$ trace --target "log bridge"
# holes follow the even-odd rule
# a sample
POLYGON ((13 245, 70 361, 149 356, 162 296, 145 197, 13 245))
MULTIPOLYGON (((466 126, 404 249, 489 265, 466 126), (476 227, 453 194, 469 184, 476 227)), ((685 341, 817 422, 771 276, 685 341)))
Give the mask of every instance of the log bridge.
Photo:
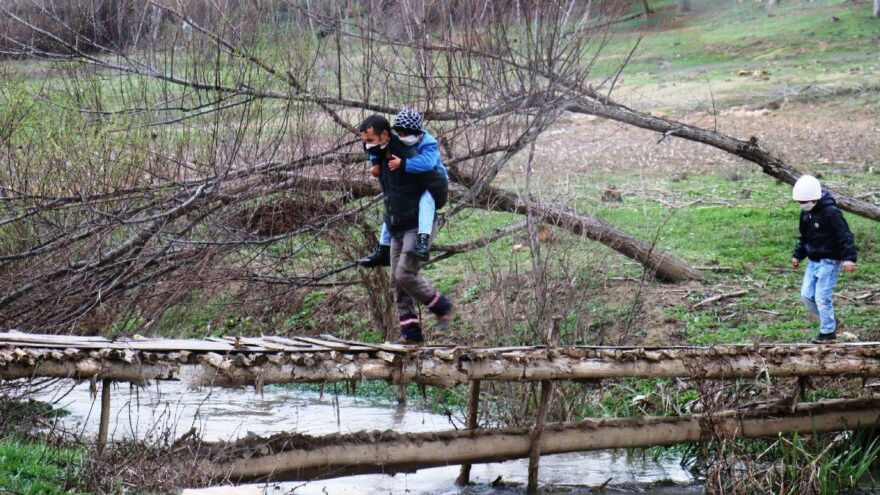
POLYGON ((597 418, 575 423, 545 423, 553 382, 641 377, 672 377, 721 380, 746 378, 840 376, 880 377, 880 343, 719 345, 708 347, 663 346, 600 347, 592 346, 553 346, 473 347, 434 345, 418 347, 348 341, 325 334, 319 338, 275 336, 192 339, 110 338, 0 332, 0 380, 14 380, 53 377, 102 382, 102 411, 98 439, 99 449, 107 442, 111 381, 145 384, 153 380, 179 380, 194 386, 261 387, 270 384, 381 380, 402 384, 413 382, 446 387, 470 383, 468 429, 422 433, 372 432, 316 437, 283 432, 268 438, 249 438, 207 445, 217 475, 235 480, 304 480, 364 473, 396 473, 443 465, 462 464, 459 483, 468 483, 470 464, 529 457, 529 489, 536 488, 539 455, 600 449, 641 447, 740 437, 749 438, 773 436, 781 432, 827 432, 875 425, 880 417, 880 398, 845 399, 675 417, 597 418), (478 428, 477 419, 481 381, 541 381, 542 395, 534 428, 478 428))

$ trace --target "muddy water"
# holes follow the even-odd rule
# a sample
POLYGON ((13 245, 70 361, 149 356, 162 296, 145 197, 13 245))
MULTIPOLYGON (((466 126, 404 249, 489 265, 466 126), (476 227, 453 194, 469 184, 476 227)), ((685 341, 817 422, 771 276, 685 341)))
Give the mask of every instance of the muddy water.
MULTIPOLYGON (((237 438, 250 432, 266 436, 283 430, 315 434, 344 433, 368 429, 407 431, 427 431, 453 428, 446 417, 412 407, 400 407, 394 403, 327 393, 322 397, 316 393, 269 387, 261 395, 249 390, 209 389, 187 390, 185 385, 175 382, 164 382, 145 388, 132 388, 127 385, 116 386, 112 393, 110 437, 114 439, 135 438, 150 440, 168 432, 173 439, 195 426, 207 440, 237 438)), ((625 454, 603 451, 546 456, 541 459, 540 479, 549 493, 635 493, 679 495, 701 493, 690 473, 680 467, 674 458, 657 462, 628 459, 625 454), (600 492, 591 491, 591 487, 601 486, 610 479, 607 488, 600 492)), ((475 485, 461 490, 452 483, 459 472, 457 466, 422 470, 414 474, 393 476, 368 475, 304 483, 283 483, 264 487, 267 494, 421 494, 428 495, 451 494, 494 495, 523 493, 528 462, 521 460, 473 466, 471 478, 475 485), (491 482, 500 479, 496 487, 491 482)), ((67 427, 83 435, 95 435, 98 426, 99 402, 90 395, 88 384, 68 385, 64 389, 41 392, 39 399, 52 401, 72 412, 66 421, 67 427)))

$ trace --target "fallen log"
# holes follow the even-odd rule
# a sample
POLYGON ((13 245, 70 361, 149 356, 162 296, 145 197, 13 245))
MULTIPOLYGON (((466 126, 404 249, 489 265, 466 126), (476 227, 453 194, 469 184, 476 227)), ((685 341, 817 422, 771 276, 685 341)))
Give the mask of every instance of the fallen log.
MULTIPOLYGON (((643 265, 660 280, 671 282, 678 282, 703 279, 702 273, 683 260, 646 242, 603 219, 549 203, 539 202, 533 198, 528 200, 508 191, 487 184, 472 202, 475 207, 492 211, 501 211, 525 215, 530 208, 534 216, 546 223, 598 242, 643 265)), ((375 182, 363 181, 344 181, 332 178, 302 178, 301 181, 309 181, 313 187, 327 189, 345 188, 352 194, 359 197, 368 197, 382 193, 375 182)), ((455 167, 450 165, 450 176, 452 180, 466 186, 472 185, 477 181, 455 167)), ((460 201, 465 196, 458 190, 450 189, 450 201, 460 201)))
POLYGON ((514 381, 589 380, 631 377, 677 377, 699 379, 731 379, 761 376, 851 376, 880 377, 880 343, 854 343, 832 345, 731 345, 707 347, 562 347, 551 349, 539 347, 487 348, 443 347, 414 349, 397 353, 361 346, 365 351, 281 352, 232 352, 224 355, 213 353, 156 352, 107 350, 86 352, 73 349, 22 348, 0 349, 0 379, 30 379, 40 377, 96 379, 142 383, 152 380, 179 380, 195 386, 258 387, 269 384, 371 380, 449 386, 475 380, 514 381))
POLYGON ((659 279, 668 282, 681 282, 689 280, 702 280, 703 274, 684 261, 657 247, 634 236, 601 218, 579 213, 561 206, 542 202, 491 186, 486 186, 480 195, 474 202, 478 207, 493 211, 502 211, 525 215, 530 210, 535 217, 546 223, 598 242, 640 263, 659 279))
MULTIPOLYGON (((501 429, 475 429, 403 434, 379 431, 321 437, 281 434, 265 439, 251 438, 208 446, 215 456, 214 474, 242 482, 272 479, 276 481, 308 480, 371 473, 392 474, 454 464, 496 462, 527 457, 531 448, 532 428, 505 428, 501 429)), ((783 408, 779 410, 735 411, 676 417, 641 417, 606 419, 591 419, 576 423, 547 424, 540 441, 542 455, 619 448, 639 448, 723 439, 774 437, 780 433, 820 433, 874 426, 880 418, 880 399, 846 399, 797 404, 793 411, 783 408)))
MULTIPOLYGON (((746 142, 717 132, 643 113, 594 94, 597 99, 593 101, 584 99, 577 103, 568 106, 567 110, 576 113, 589 114, 661 133, 666 137, 673 136, 709 145, 754 163, 761 167, 764 173, 788 184, 793 185, 802 174, 763 148, 754 137, 746 142)), ((829 192, 833 195, 841 209, 880 222, 880 206, 841 193, 829 188, 829 192)))

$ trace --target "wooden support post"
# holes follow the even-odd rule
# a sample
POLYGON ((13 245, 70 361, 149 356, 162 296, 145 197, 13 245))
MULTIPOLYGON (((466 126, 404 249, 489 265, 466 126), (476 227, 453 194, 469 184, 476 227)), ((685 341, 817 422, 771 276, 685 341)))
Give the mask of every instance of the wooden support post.
MULTIPOLYGON (((470 382, 468 402, 468 411, 467 428, 471 430, 478 428, 478 417, 479 397, 481 384, 481 380, 474 380, 470 382)), ((469 484, 470 470, 471 472, 471 463, 461 464, 460 474, 455 483, 460 486, 465 486, 469 484)))
POLYGON ((405 404, 407 401, 407 385, 405 382, 397 383, 396 389, 397 399, 398 404, 405 404))
MULTIPOLYGON (((532 436, 529 457, 527 493, 536 493, 538 485, 538 476, 541 438, 544 430, 552 396, 554 387, 554 383, 548 379, 541 381, 541 393, 535 426, 532 436)), ((548 336, 548 346, 552 348, 557 346, 561 317, 555 315, 552 320, 552 324, 548 336)))
POLYGON ((112 381, 108 379, 104 379, 102 382, 100 420, 97 445, 98 452, 101 453, 106 445, 108 438, 110 414, 110 401, 111 385, 112 381))
POLYGON ((541 382, 541 395, 535 427, 532 434, 531 445, 529 456, 528 476, 527 493, 537 493, 538 475, 541 437, 545 426, 551 397, 553 392, 553 381, 546 380, 541 382))

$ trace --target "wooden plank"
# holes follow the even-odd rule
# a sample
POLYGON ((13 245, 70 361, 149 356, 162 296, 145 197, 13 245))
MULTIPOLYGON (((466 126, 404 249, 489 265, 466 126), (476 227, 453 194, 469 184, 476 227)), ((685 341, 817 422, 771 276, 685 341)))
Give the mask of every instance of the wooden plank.
POLYGON ((0 341, 0 348, 6 347, 17 348, 29 348, 56 349, 61 350, 69 348, 88 350, 102 349, 109 348, 110 343, 95 343, 83 342, 78 344, 74 343, 47 343, 25 342, 6 342, 0 341))
POLYGON ((264 339, 276 343, 285 345, 288 352, 320 352, 331 351, 334 349, 324 346, 317 345, 280 336, 267 336, 262 338, 264 339))
POLYGON ((381 350, 391 352, 404 352, 407 350, 407 346, 386 343, 384 344, 344 340, 328 334, 322 334, 321 337, 326 340, 350 345, 352 350, 359 351, 364 351, 381 350))
POLYGON ((106 346, 115 349, 128 349, 135 350, 165 352, 183 350, 198 352, 226 352, 236 350, 229 342, 212 342, 204 340, 186 339, 159 339, 155 340, 123 341, 112 342, 106 346))
POLYGON ((243 338, 242 340, 245 344, 262 348, 267 350, 278 351, 286 351, 286 346, 282 344, 276 343, 269 341, 264 338, 243 338))
POLYGON ((111 342, 107 338, 100 336, 81 336, 59 335, 31 334, 20 332, 7 332, 5 333, 0 333, 0 341, 17 342, 48 343, 58 343, 59 346, 64 345, 63 343, 90 343, 111 342))
POLYGON ((466 347, 465 349, 475 352, 493 354, 501 354, 509 352, 520 351, 524 352, 525 351, 542 350, 546 348, 545 346, 508 346, 506 347, 466 347))
POLYGON ((318 339, 310 337, 296 336, 292 338, 295 340, 306 342, 308 343, 325 347, 335 350, 345 352, 350 350, 350 345, 331 341, 318 339))
POLYGON ((264 346, 262 340, 258 338, 250 337, 224 336, 222 340, 233 345, 237 350, 245 352, 262 352, 277 351, 278 344, 273 345, 276 348, 264 346))

